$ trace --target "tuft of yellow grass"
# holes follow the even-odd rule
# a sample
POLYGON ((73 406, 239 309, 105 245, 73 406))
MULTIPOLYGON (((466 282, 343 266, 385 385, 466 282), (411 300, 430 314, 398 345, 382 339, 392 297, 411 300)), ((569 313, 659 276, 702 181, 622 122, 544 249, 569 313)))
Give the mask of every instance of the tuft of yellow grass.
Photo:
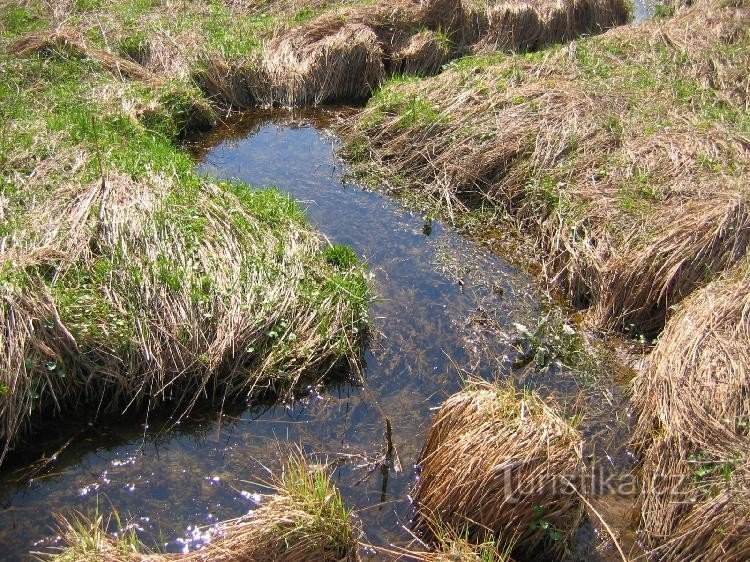
POLYGON ((259 507, 246 516, 218 524, 210 528, 211 539, 199 550, 182 554, 161 554, 149 552, 132 533, 124 533, 117 539, 104 530, 102 516, 91 519, 79 516, 73 519, 60 518, 60 533, 66 545, 57 553, 41 554, 49 562, 80 562, 91 560, 106 562, 265 562, 269 561, 290 562, 353 562, 359 559, 357 551, 361 532, 352 514, 345 506, 341 496, 323 467, 310 465, 300 452, 293 452, 284 464, 281 475, 271 483, 275 491, 263 497, 259 507))
POLYGON ((546 404, 535 394, 517 390, 512 387, 482 382, 471 382, 467 389, 448 398, 437 412, 421 454, 419 479, 414 494, 416 509, 414 528, 430 542, 440 538, 444 527, 476 544, 484 543, 488 536, 494 538, 500 548, 511 547, 515 555, 531 556, 542 552, 547 556, 562 553, 568 540, 581 521, 583 509, 577 497, 566 490, 568 482, 578 481, 582 474, 582 438, 579 432, 554 409, 546 404))
POLYGON ((640 522, 649 545, 659 559, 707 559, 742 560, 750 557, 750 480, 748 476, 750 445, 750 368, 750 276, 746 267, 734 272, 698 291, 683 303, 665 331, 642 372, 632 383, 632 400, 637 419, 632 445, 641 460, 640 522))

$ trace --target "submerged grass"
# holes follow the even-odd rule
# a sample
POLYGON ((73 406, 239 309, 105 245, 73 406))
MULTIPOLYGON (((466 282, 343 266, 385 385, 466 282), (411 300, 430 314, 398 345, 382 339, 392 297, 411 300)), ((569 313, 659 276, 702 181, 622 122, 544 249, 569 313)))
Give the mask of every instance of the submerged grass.
MULTIPOLYGON (((368 289, 356 257, 342 248, 329 250, 305 222, 304 212, 286 196, 274 190, 257 191, 241 183, 216 182, 196 176, 192 160, 175 144, 186 130, 212 124, 213 110, 193 84, 129 62, 95 43, 88 32, 36 32, 58 16, 32 3, 5 14, 0 62, 0 335, 0 461, 44 422, 59 416, 86 416, 91 421, 130 410, 168 404, 181 416, 199 400, 291 393, 302 376, 318 380, 335 370, 357 366, 366 320, 368 289)), ((105 8, 113 16, 150 13, 146 5, 123 3, 105 8)), ((49 8, 89 10, 64 5, 49 8)))
POLYGON ((154 553, 141 543, 133 532, 127 531, 116 536, 108 534, 101 516, 90 519, 82 517, 61 520, 60 533, 65 544, 59 553, 45 555, 44 559, 54 562, 79 562, 87 560, 98 560, 108 562, 164 562, 172 560, 187 562, 207 561, 224 562, 243 560, 249 562, 275 560, 293 562, 334 561, 338 562, 358 560, 357 550, 360 530, 350 510, 345 507, 343 500, 324 468, 312 466, 298 453, 293 453, 282 468, 282 475, 271 483, 274 492, 263 497, 259 506, 247 516, 217 524, 209 529, 211 539, 200 549, 186 554, 164 554, 154 553))

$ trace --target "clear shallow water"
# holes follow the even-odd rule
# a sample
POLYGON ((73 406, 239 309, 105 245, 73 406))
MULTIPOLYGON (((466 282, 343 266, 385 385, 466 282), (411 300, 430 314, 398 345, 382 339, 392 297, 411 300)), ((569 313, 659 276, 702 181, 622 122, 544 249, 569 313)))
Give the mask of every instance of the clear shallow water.
POLYGON ((633 4, 634 8, 633 13, 633 22, 638 23, 650 19, 654 16, 657 4, 660 3, 659 0, 635 0, 633 4))
POLYGON ((238 409, 220 419, 214 411, 167 430, 169 420, 133 420, 125 427, 91 428, 79 433, 57 459, 29 483, 19 471, 4 474, 0 483, 0 539, 6 560, 18 559, 31 550, 49 545, 50 528, 53 512, 90 511, 98 505, 105 514, 112 506, 127 520, 142 528, 144 537, 173 551, 183 549, 191 527, 242 514, 253 508, 252 493, 264 490, 259 484, 292 444, 302 443, 306 451, 340 463, 335 475, 349 505, 358 508, 368 538, 375 543, 408 542, 408 535, 401 527, 409 518, 408 492, 415 479, 413 469, 432 410, 461 385, 457 366, 488 377, 507 372, 514 357, 512 322, 528 322, 538 314, 536 290, 531 280, 475 243, 464 239, 439 222, 426 223, 423 217, 406 212, 393 200, 342 181, 346 169, 333 153, 337 142, 314 126, 325 127, 327 115, 317 113, 311 119, 266 112, 240 121, 205 138, 199 151, 199 171, 213 176, 239 178, 255 185, 275 185, 301 202, 312 221, 330 241, 350 245, 367 262, 377 300, 370 307, 373 337, 365 355, 366 388, 343 384, 309 390, 309 397, 294 404, 238 409), (380 470, 370 474, 366 465, 381 452, 386 415, 391 420, 402 471, 388 473, 386 485, 380 470))
MULTIPOLYGON (((403 527, 409 520, 409 491, 415 480, 414 466, 434 408, 460 387, 462 371, 488 378, 520 376, 509 368, 518 355, 513 345, 518 335, 514 323, 534 325, 543 300, 532 280, 475 241, 466 239, 444 224, 404 211, 394 199, 364 190, 345 181, 345 167, 335 155, 337 141, 326 130, 336 115, 330 112, 253 112, 203 138, 195 150, 199 172, 215 177, 238 178, 254 185, 274 185, 295 197, 307 210, 309 219, 332 242, 351 245, 368 266, 377 300, 371 304, 372 340, 366 351, 365 387, 339 383, 308 390, 307 398, 288 404, 234 408, 200 413, 174 428, 168 419, 136 418, 115 427, 89 428, 74 434, 69 446, 29 481, 29 472, 7 471, 0 476, 0 559, 22 559, 26 552, 54 546, 52 513, 117 509, 123 519, 138 528, 145 541, 174 552, 201 544, 194 527, 243 514, 255 507, 253 496, 292 445, 301 444, 306 451, 336 465, 335 477, 348 505, 357 509, 368 539, 374 544, 405 544, 411 539, 403 527), (386 416, 390 419, 402 470, 383 473, 367 467, 381 452, 386 416)), ((554 368, 545 374, 522 381, 574 399, 579 389, 554 368)), ((60 445, 47 446, 48 455, 60 445)))

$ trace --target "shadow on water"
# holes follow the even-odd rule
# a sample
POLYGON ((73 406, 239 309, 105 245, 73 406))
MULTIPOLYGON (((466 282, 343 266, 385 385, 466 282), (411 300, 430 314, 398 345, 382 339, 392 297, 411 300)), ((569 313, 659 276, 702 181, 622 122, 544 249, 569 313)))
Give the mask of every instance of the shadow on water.
MULTIPOLYGON (((517 357, 515 324, 532 324, 540 313, 543 299, 532 279, 448 226, 405 211, 394 199, 347 183, 345 166, 335 155, 337 141, 328 131, 336 112, 308 111, 297 114, 263 111, 249 114, 203 137, 194 150, 200 173, 216 177, 240 179, 257 186, 272 185, 290 194, 306 208, 309 219, 332 242, 351 245, 368 266, 377 298, 370 307, 373 337, 365 355, 365 387, 343 383, 323 388, 309 388, 306 397, 291 403, 196 414, 174 428, 168 419, 135 420, 127 426, 90 429, 78 434, 64 451, 31 481, 14 471, 0 476, 0 542, 11 559, 50 545, 52 513, 115 509, 141 531, 145 540, 169 551, 179 551, 201 542, 195 527, 242 514, 256 507, 253 498, 291 444, 298 444, 336 466, 335 478, 349 506, 358 509, 368 539, 375 544, 408 543, 409 493, 415 477, 414 466, 434 408, 461 386, 461 373, 468 372, 487 378, 512 376, 511 364, 517 357), (374 469, 373 462, 382 451, 386 417, 390 420, 402 471, 374 469)), ((574 401, 579 390, 553 369, 545 376, 531 382, 574 401)))

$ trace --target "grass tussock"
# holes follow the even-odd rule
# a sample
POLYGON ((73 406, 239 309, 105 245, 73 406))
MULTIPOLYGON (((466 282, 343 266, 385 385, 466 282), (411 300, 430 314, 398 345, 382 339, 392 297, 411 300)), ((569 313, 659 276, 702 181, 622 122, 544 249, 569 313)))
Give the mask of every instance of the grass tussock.
POLYGON ((595 37, 525 55, 502 56, 490 54, 463 58, 451 63, 440 76, 422 80, 393 80, 380 89, 346 131, 348 155, 368 171, 385 176, 392 185, 429 194, 438 208, 450 215, 488 202, 503 210, 535 241, 546 278, 580 307, 588 307, 597 325, 648 337, 661 331, 671 307, 723 270, 729 269, 746 255, 750 236, 747 129, 748 123, 746 69, 750 63, 750 11, 746 3, 711 2, 707 0, 679 12, 674 18, 621 27, 595 37))
POLYGON ((364 99, 385 78, 381 51, 376 36, 370 28, 362 24, 348 23, 327 34, 317 29, 301 28, 283 35, 269 45, 267 51, 259 65, 261 69, 256 77, 251 77, 251 91, 256 102, 266 105, 280 104, 284 106, 315 105, 340 101, 364 99))
POLYGON ((489 3, 486 13, 479 26, 479 40, 472 50, 476 52, 506 51, 519 52, 532 51, 554 43, 573 39, 581 35, 596 33, 627 22, 628 16, 628 5, 621 2, 606 2, 587 0, 579 0, 571 2, 550 2, 535 0, 536 1, 498 2, 489 3))
MULTIPOLYGON (((0 462, 46 422, 61 417, 85 417, 90 422, 140 409, 171 407, 177 416, 187 413, 197 401, 292 394, 300 379, 319 381, 332 372, 357 366, 366 320, 368 290, 361 267, 355 262, 332 263, 320 238, 306 223, 304 213, 291 199, 273 190, 258 191, 240 183, 217 183, 196 176, 192 160, 175 144, 189 128, 208 126, 215 115, 195 86, 173 77, 155 81, 138 79, 121 56, 110 55, 87 31, 41 32, 55 15, 17 10, 13 20, 4 12, 0 57, 0 244, 0 462)), ((110 21, 130 4, 109 6, 110 21)), ((64 11, 71 25, 81 14, 64 11)))
POLYGON ((543 551, 546 556, 563 554, 568 539, 578 526, 583 514, 582 506, 574 495, 565 492, 566 480, 574 481, 580 477, 583 466, 581 456, 582 438, 576 429, 535 395, 487 383, 473 383, 469 388, 450 397, 441 407, 429 432, 421 455, 419 480, 414 495, 416 506, 415 527, 429 542, 442 537, 441 527, 463 533, 472 544, 483 544, 489 536, 502 547, 512 547, 515 556, 530 557, 543 551))
POLYGON ((51 562, 79 562, 90 560, 109 562, 165 562, 169 561, 192 562, 206 561, 219 562, 263 562, 273 560, 292 562, 341 562, 358 560, 357 550, 360 531, 351 513, 345 506, 341 496, 323 468, 310 466, 301 456, 293 455, 283 468, 282 476, 272 483, 275 493, 264 496, 259 507, 246 516, 216 525, 210 529, 211 539, 199 550, 182 554, 163 554, 151 553, 132 532, 126 532, 117 539, 105 531, 101 516, 92 520, 80 517, 74 520, 62 520, 60 532, 65 544, 61 552, 44 557, 51 562))
POLYGON ((307 23, 282 31, 268 43, 264 53, 248 72, 253 98, 261 104, 304 105, 367 98, 388 76, 410 74, 423 76, 437 73, 445 62, 460 53, 480 49, 499 48, 505 50, 527 50, 587 33, 596 32, 624 22, 627 17, 626 4, 617 0, 596 0, 588 2, 504 2, 498 5, 478 7, 455 0, 431 0, 424 2, 403 0, 394 4, 381 2, 329 11, 307 23), (522 19, 513 20, 503 19, 498 13, 514 13, 518 10, 532 12, 537 19, 534 41, 521 38, 526 22, 522 19))
POLYGON ((750 277, 746 270, 733 273, 697 292, 683 303, 663 334, 644 371, 633 382, 633 406, 638 417, 633 439, 635 449, 642 461, 641 522, 647 542, 658 558, 667 560, 700 559, 742 560, 750 557, 750 480, 748 476, 750 445, 750 371, 750 277))
POLYGON ((364 312, 366 287, 353 268, 338 270, 326 263, 316 235, 307 229, 293 203, 277 192, 243 193, 244 188, 205 183, 192 186, 174 185, 165 177, 154 176, 136 183, 122 176, 111 176, 101 182, 58 189, 55 199, 29 207, 30 225, 15 230, 2 251, 5 274, 2 280, 2 384, 7 390, 0 407, 0 440, 9 448, 37 418, 73 413, 78 404, 93 404, 101 416, 166 403, 186 412, 202 397, 289 393, 304 374, 317 379, 355 354, 357 326, 364 312))
POLYGON ((412 35, 404 47, 393 53, 389 62, 389 72, 393 75, 428 76, 437 74, 445 63, 452 57, 452 42, 445 34, 428 30, 412 35))

